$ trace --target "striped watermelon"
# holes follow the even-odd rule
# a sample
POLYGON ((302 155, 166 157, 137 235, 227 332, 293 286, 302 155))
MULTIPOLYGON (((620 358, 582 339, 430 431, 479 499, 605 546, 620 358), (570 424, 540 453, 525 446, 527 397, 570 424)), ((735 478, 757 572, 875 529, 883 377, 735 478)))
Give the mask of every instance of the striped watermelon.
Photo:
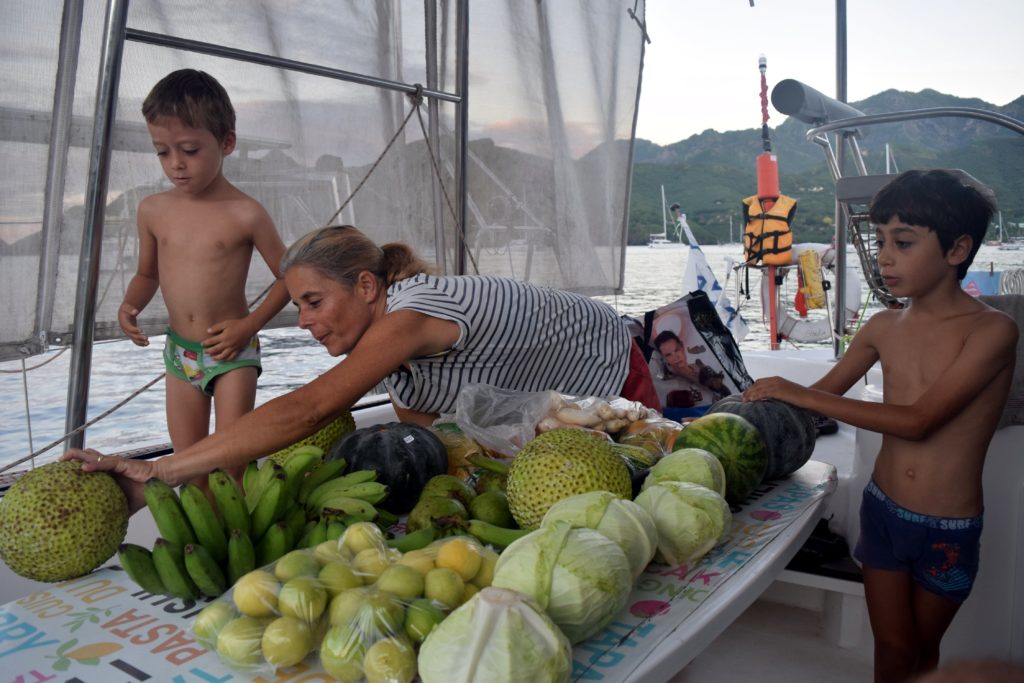
POLYGON ((810 459, 815 447, 817 430, 809 412, 780 400, 768 399, 753 401, 743 401, 739 395, 730 395, 716 402, 709 408, 708 413, 726 412, 741 415, 757 428, 767 448, 768 464, 764 479, 775 479, 784 477, 800 468, 810 459))
POLYGON ((689 423, 675 440, 676 448, 701 448, 714 454, 721 462, 726 475, 726 500, 731 504, 741 504, 762 482, 768 463, 767 449, 759 431, 746 418, 730 413, 723 412, 705 415, 689 423))

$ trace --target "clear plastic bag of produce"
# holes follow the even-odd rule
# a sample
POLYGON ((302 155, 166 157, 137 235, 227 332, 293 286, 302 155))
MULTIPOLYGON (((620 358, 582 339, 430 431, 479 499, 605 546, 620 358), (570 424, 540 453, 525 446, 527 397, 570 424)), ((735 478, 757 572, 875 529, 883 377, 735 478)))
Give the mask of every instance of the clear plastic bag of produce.
MULTIPOLYGON (((323 661, 320 655, 336 618, 331 615, 342 607, 334 605, 339 596, 357 590, 373 590, 373 584, 400 558, 400 553, 387 547, 383 533, 374 523, 351 524, 337 540, 323 542, 314 547, 293 550, 272 563, 243 575, 228 591, 198 614, 193 624, 193 632, 199 642, 215 652, 226 665, 248 674, 267 673, 303 662, 312 667, 323 661)), ((404 606, 399 598, 387 593, 381 598, 366 599, 367 604, 397 604, 392 612, 404 614, 404 606)), ((367 634, 362 652, 379 639, 402 636, 397 625, 393 632, 375 631, 367 634)), ((409 661, 416 661, 410 644, 409 661)))
POLYGON ((269 675, 275 670, 303 663, 313 670, 322 670, 338 680, 356 682, 370 680, 391 683, 408 683, 415 678, 417 648, 444 617, 490 583, 498 555, 472 537, 462 536, 440 539, 420 549, 404 553, 388 545, 383 532, 371 522, 350 525, 338 539, 288 553, 275 562, 243 575, 230 590, 204 609, 195 619, 192 631, 201 644, 216 652, 225 664, 248 675, 269 675))
POLYGON ((522 392, 504 389, 484 384, 471 384, 461 389, 456 404, 455 420, 464 433, 474 440, 497 454, 511 457, 535 436, 537 424, 562 397, 554 391, 522 392))
POLYGON ((532 598, 513 590, 490 587, 481 590, 453 612, 426 640, 420 648, 418 666, 423 683, 449 683, 454 680, 469 683, 491 683, 498 680, 514 683, 563 683, 568 680, 572 669, 572 652, 570 642, 540 606, 532 598))
POLYGON ((685 425, 654 413, 649 416, 633 422, 625 429, 616 435, 616 442, 625 446, 639 447, 647 451, 657 460, 675 450, 675 441, 685 425))
POLYGON ((432 429, 444 445, 448 456, 448 474, 467 480, 474 467, 468 458, 486 456, 484 448, 461 429, 455 421, 454 415, 446 415, 433 422, 432 429))
POLYGON ((634 422, 657 416, 657 413, 637 402, 617 397, 610 398, 563 395, 555 391, 519 392, 477 383, 463 388, 457 400, 455 419, 457 424, 465 434, 492 451, 510 458, 539 433, 562 427, 573 427, 592 430, 614 435, 625 430, 634 422))
POLYGON ((443 609, 448 610, 456 608, 481 589, 490 585, 499 555, 495 549, 471 535, 455 535, 438 539, 421 548, 412 549, 404 552, 398 562, 417 570, 423 577, 422 595, 443 609))

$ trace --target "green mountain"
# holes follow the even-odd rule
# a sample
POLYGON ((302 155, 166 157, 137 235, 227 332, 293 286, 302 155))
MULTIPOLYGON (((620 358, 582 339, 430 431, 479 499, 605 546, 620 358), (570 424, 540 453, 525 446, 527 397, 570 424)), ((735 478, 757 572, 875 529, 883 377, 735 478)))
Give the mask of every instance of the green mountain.
MULTIPOLYGON (((666 202, 679 203, 700 243, 730 242, 730 216, 732 220, 732 241, 740 241, 742 227, 741 199, 756 193, 755 157, 762 152, 761 128, 720 133, 711 129, 664 147, 642 139, 636 139, 630 212, 629 244, 646 244, 648 235, 662 230, 661 186, 665 188, 666 202)), ((1005 229, 1014 234, 1024 234, 1024 137, 998 125, 973 119, 946 117, 864 127, 859 142, 869 174, 885 173, 885 148, 887 143, 899 171, 915 168, 960 168, 995 189, 1005 229)), ((820 242, 830 240, 833 233, 834 192, 823 149, 805 138, 810 126, 790 117, 770 131, 772 150, 778 157, 781 190, 799 201, 794 225, 795 241, 820 242)), ((968 107, 984 109, 1024 120, 1024 95, 1001 108, 977 99, 965 99, 929 90, 914 93, 889 90, 850 104, 867 115, 936 107, 968 107)), ((853 168, 848 157, 848 175, 853 168)))

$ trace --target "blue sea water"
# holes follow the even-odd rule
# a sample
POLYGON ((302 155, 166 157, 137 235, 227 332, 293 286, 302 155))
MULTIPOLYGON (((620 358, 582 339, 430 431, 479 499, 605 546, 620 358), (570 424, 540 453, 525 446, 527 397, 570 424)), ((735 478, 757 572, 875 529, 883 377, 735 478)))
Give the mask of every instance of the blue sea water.
MULTIPOLYGON (((25 360, 25 374, 20 361, 0 363, 0 395, 4 408, 0 413, 0 468, 63 436, 70 353, 55 351, 25 360)), ((94 350, 88 412, 89 420, 104 412, 163 373, 163 337, 153 337, 150 347, 137 347, 124 340, 98 344, 94 350)), ((638 316, 669 303, 683 294, 682 281, 689 249, 682 247, 642 247, 628 247, 624 293, 600 298, 616 308, 621 314, 638 316)), ((260 378, 257 396, 258 405, 308 382, 337 363, 304 331, 292 328, 262 332, 264 371, 260 378)), ((167 443, 163 380, 87 430, 86 445, 108 453, 167 443)), ((743 271, 729 272, 727 263, 740 260, 740 245, 710 245, 703 249, 711 266, 734 305, 738 307, 751 329, 747 337, 739 343, 741 350, 767 349, 769 336, 761 314, 758 273, 750 273, 750 296, 737 291, 737 278, 743 278, 743 271)), ((1024 252, 1003 251, 983 246, 974 264, 978 270, 1024 268, 1024 252)), ((59 445, 37 457, 36 464, 54 459, 64 450, 59 445)))

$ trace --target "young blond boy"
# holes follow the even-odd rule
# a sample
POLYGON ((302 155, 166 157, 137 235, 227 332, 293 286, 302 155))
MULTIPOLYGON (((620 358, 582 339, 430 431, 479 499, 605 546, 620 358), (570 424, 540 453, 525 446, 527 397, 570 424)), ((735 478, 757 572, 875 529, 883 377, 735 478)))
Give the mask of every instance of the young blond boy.
POLYGON ((777 377, 760 379, 744 392, 744 399, 778 398, 882 435, 882 444, 861 505, 861 533, 854 554, 862 563, 867 604, 874 641, 876 682, 904 681, 938 666, 940 640, 969 592, 977 571, 983 507, 982 472, 986 452, 1006 401, 1014 369, 1018 329, 1012 319, 966 294, 959 286, 984 237, 994 207, 986 197, 951 173, 937 170, 903 172, 874 197, 869 215, 876 228, 879 270, 889 293, 909 301, 907 307, 876 312, 853 339, 848 351, 823 378, 807 389, 777 377), (841 396, 878 361, 882 364, 884 401, 881 405, 841 396))
POLYGON ((146 346, 150 341, 136 321, 159 287, 170 319, 165 350, 167 422, 172 445, 177 453, 208 435, 212 399, 218 429, 231 423, 254 408, 257 378, 261 370, 257 333, 289 300, 278 267, 285 248, 268 214, 259 203, 233 186, 222 174, 223 159, 235 149, 235 113, 227 93, 214 78, 202 71, 186 69, 173 72, 157 83, 143 102, 142 111, 162 167, 173 188, 144 198, 138 208, 139 261, 137 271, 129 284, 118 314, 120 327, 136 345, 146 346), (259 307, 249 312, 245 286, 253 248, 257 250, 277 279, 259 307))

